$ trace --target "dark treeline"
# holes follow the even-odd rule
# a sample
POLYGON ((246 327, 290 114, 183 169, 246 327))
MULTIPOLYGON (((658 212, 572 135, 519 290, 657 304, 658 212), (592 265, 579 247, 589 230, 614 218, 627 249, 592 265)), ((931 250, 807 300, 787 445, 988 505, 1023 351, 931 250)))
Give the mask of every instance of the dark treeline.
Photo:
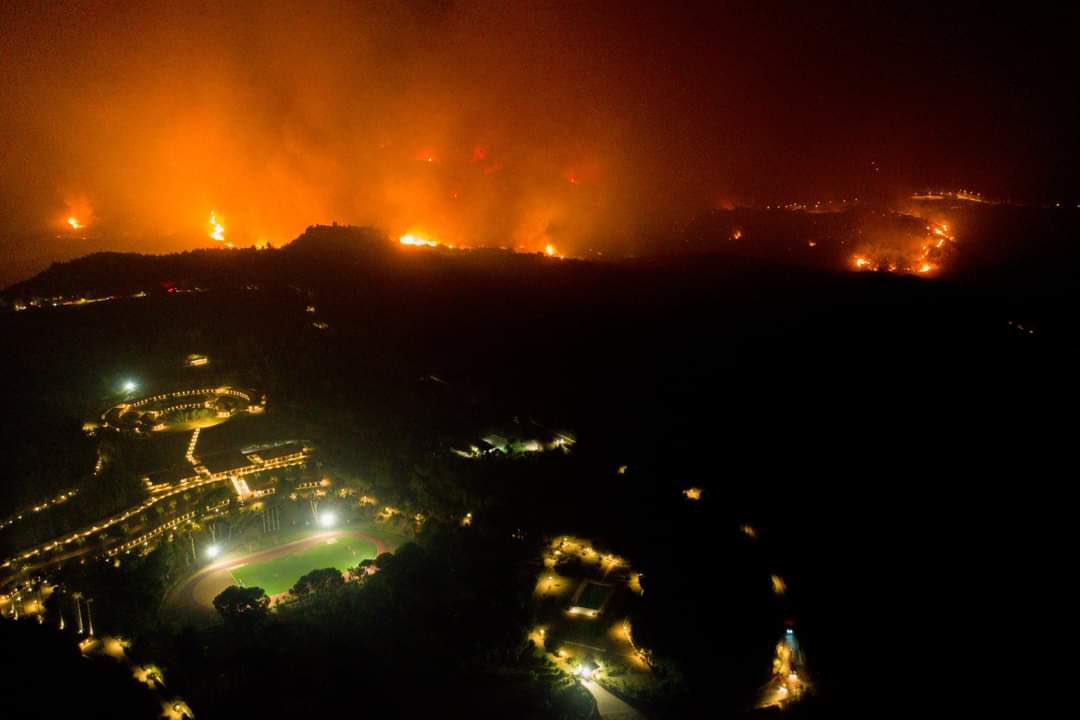
POLYGON ((318 591, 272 616, 228 618, 218 631, 203 635, 198 655, 174 664, 182 669, 176 678, 214 718, 255 711, 273 716, 312 712, 338 714, 358 705, 365 711, 389 717, 420 717, 443 714, 483 717, 536 717, 585 718, 592 711, 591 699, 576 688, 555 682, 544 663, 534 658, 523 637, 528 619, 527 602, 533 580, 526 563, 529 548, 522 544, 494 544, 465 533, 435 531, 419 545, 409 544, 375 561, 379 571, 360 582, 318 591), (303 688, 285 698, 260 691, 267 686, 303 688))
MULTIPOLYGON (((957 240, 940 258, 941 270, 935 275, 1007 293, 1059 291, 1072 285, 1068 269, 1080 259, 1073 239, 1078 218, 1072 209, 951 202, 910 203, 903 211, 868 205, 837 212, 801 212, 755 209, 718 210, 698 215, 655 246, 646 259, 701 257, 724 258, 727 271, 745 280, 746 270, 778 265, 805 270, 838 272, 850 269, 852 256, 868 244, 901 248, 927 236, 927 223, 948 221, 957 240)), ((294 241, 280 249, 206 249, 159 256, 104 252, 53 265, 42 273, 5 289, 0 297, 8 304, 38 298, 127 296, 135 293, 293 285, 304 288, 394 287, 397 274, 422 284, 452 275, 467 284, 526 282, 530 286, 580 293, 589 289, 589 282, 609 276, 610 262, 552 262, 538 254, 519 254, 497 249, 453 250, 402 248, 378 229, 336 226, 313 226, 294 241)), ((650 280, 626 272, 625 266, 619 274, 636 284, 650 280)), ((615 259, 614 264, 641 262, 615 259)))

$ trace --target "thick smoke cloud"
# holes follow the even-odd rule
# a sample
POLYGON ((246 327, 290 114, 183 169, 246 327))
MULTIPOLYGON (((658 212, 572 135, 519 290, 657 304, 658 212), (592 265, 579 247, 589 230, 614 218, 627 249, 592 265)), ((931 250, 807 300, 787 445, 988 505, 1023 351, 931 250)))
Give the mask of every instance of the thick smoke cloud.
MULTIPOLYGON (((549 242, 568 252, 633 251, 703 208, 874 192, 931 181, 1002 187, 1048 171, 1017 160, 1058 138, 1019 136, 1004 102, 991 101, 994 37, 940 38, 971 19, 848 8, 782 12, 759 3, 730 7, 636 8, 633 3, 464 3, 417 0, 363 3, 212 2, 151 3, 15 3, 0 10, 0 155, 0 234, 48 232, 42 255, 63 253, 52 245, 70 213, 86 215, 88 244, 168 251, 207 243, 207 217, 213 208, 235 244, 287 241, 313 222, 376 224, 392 235, 416 228, 446 242, 540 249, 549 242), (972 120, 996 109, 995 125, 972 120)), ((1027 113, 1075 112, 1075 101, 1028 105, 1027 113)), ((1054 58, 1029 60, 1041 69, 1054 58)))

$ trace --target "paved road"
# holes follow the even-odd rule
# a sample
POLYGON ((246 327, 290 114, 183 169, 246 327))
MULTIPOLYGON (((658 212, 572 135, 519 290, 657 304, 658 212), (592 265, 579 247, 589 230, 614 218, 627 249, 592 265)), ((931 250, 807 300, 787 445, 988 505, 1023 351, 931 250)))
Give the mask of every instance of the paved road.
POLYGON ((600 717, 604 720, 645 720, 645 716, 616 696, 595 682, 587 680, 581 684, 595 697, 600 717))
MULTIPOLYGON (((596 699, 598 712, 602 720, 647 720, 646 716, 592 680, 582 680, 581 685, 596 699)), ((571 672, 571 666, 564 658, 553 654, 548 654, 548 658, 557 666, 568 672, 571 672)))

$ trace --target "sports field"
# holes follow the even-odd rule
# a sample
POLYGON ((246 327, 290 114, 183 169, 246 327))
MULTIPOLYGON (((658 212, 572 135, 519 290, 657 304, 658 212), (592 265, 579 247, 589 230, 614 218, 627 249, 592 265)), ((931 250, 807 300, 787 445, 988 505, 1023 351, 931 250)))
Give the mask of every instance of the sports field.
POLYGON ((300 577, 314 569, 333 567, 343 571, 356 566, 363 560, 376 557, 377 551, 375 544, 366 540, 345 535, 338 535, 298 549, 295 553, 285 554, 265 560, 232 567, 228 570, 238 585, 249 587, 255 586, 263 588, 271 597, 290 589, 300 577))

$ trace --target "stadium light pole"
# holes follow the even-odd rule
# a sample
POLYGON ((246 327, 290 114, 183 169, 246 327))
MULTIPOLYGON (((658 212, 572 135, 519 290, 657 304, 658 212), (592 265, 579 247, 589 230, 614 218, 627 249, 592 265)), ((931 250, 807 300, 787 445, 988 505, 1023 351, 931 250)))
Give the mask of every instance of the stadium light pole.
POLYGON ((75 602, 75 606, 77 615, 77 634, 82 635, 84 630, 80 601, 82 594, 76 591, 72 596, 75 602))

